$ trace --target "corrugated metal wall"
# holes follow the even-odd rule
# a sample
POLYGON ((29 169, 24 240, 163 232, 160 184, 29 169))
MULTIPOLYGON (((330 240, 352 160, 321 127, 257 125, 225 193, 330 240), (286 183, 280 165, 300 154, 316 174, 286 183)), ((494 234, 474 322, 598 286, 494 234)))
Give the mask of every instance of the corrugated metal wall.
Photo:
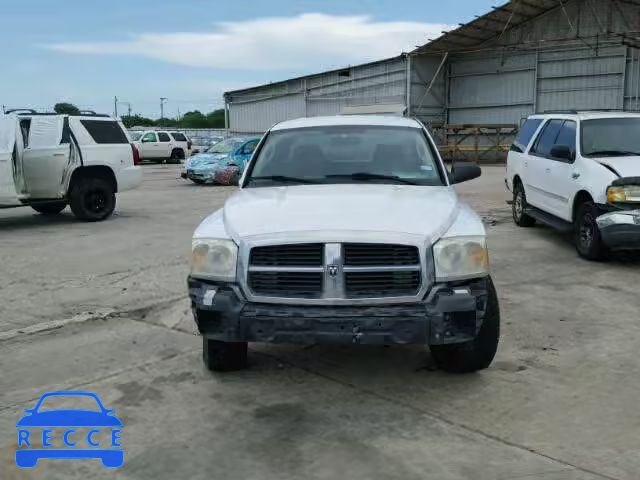
POLYGON ((230 130, 237 132, 263 132, 278 122, 301 117, 339 114, 345 106, 387 104, 406 104, 406 75, 407 69, 405 56, 388 60, 344 69, 292 80, 249 90, 228 94, 229 122, 230 130))

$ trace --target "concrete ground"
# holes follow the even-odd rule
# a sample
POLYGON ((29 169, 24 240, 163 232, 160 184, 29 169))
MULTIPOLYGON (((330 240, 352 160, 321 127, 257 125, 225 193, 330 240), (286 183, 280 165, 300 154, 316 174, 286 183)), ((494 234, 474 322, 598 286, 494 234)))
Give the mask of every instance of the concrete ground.
POLYGON ((234 188, 194 186, 178 178, 178 166, 146 166, 143 188, 119 195, 117 215, 102 224, 78 223, 67 210, 57 218, 45 218, 26 208, 0 212, 0 479, 59 479, 111 478, 132 479, 426 479, 636 479, 640 477, 640 417, 638 413, 640 332, 639 257, 620 256, 607 263, 591 263, 578 259, 569 240, 546 228, 519 229, 512 224, 502 181, 503 168, 485 167, 483 177, 459 188, 487 222, 494 274, 502 307, 503 339, 493 367, 475 375, 457 376, 435 371, 424 348, 312 347, 252 345, 249 371, 220 375, 205 371, 201 361, 201 339, 193 334, 185 283, 192 231, 207 214, 219 207, 234 188), (18 470, 12 461, 18 437, 15 425, 25 408, 32 408, 43 391, 92 390, 123 422, 124 467, 114 471, 103 468, 98 460, 42 460, 34 470, 18 470))

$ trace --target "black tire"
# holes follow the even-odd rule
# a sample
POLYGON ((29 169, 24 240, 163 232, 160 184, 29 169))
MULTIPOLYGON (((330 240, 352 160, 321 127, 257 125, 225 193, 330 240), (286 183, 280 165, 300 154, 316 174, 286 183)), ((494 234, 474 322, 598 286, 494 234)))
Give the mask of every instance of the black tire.
POLYGON ((497 295, 492 279, 488 278, 488 297, 484 321, 476 338, 472 341, 460 344, 444 345, 435 345, 430 347, 433 358, 438 368, 447 372, 462 373, 469 373, 488 368, 494 359, 498 346, 500 334, 500 313, 497 295))
POLYGON ((31 205, 32 209, 41 214, 46 215, 56 215, 62 212, 66 208, 67 204, 66 202, 57 202, 53 203, 49 203, 43 204, 31 205))
POLYGON ((185 155, 183 150, 177 148, 172 150, 170 159, 167 163, 179 164, 184 157, 185 155))
POLYGON ((521 227, 532 227, 535 223, 535 219, 526 214, 525 210, 527 206, 526 196, 524 188, 520 182, 516 182, 514 185, 512 208, 512 215, 515 224, 521 227))
POLYGON ((607 251, 600 234, 599 228, 595 220, 599 215, 599 211, 593 202, 589 201, 578 206, 575 217, 574 226, 574 239, 577 251, 580 256, 588 260, 595 261, 602 260, 605 256, 607 251))
POLYGON ((76 217, 82 220, 94 222, 104 220, 112 214, 115 208, 116 200, 113 186, 105 180, 100 178, 85 178, 79 180, 72 188, 70 194, 70 206, 73 213, 76 217))
POLYGON ((213 340, 203 337, 203 362, 208 369, 214 371, 233 371, 245 369, 248 365, 248 346, 247 342, 235 342, 235 343, 213 340))

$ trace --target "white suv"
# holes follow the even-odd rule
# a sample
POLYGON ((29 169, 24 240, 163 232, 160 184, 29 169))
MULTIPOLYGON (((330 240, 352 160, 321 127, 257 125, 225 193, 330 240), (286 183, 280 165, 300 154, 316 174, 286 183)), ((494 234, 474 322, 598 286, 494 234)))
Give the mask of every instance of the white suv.
POLYGON ((172 131, 161 131, 149 130, 142 133, 140 137, 135 143, 140 153, 141 160, 167 160, 168 163, 177 163, 189 157, 191 150, 191 141, 183 133, 172 131))
POLYGON ((571 112, 530 116, 522 127, 508 155, 506 180, 507 187, 513 194, 513 217, 516 224, 523 227, 532 226, 536 220, 556 228, 574 233, 577 251, 584 258, 595 260, 603 258, 607 250, 640 250, 640 114, 613 112, 571 112))
POLYGON ((30 110, 21 110, 0 117, 0 208, 30 206, 39 213, 50 215, 59 213, 68 205, 78 218, 89 221, 103 220, 111 215, 115 207, 116 193, 135 188, 140 184, 142 176, 137 149, 131 142, 122 124, 107 115, 84 112, 79 115, 40 114, 30 110))

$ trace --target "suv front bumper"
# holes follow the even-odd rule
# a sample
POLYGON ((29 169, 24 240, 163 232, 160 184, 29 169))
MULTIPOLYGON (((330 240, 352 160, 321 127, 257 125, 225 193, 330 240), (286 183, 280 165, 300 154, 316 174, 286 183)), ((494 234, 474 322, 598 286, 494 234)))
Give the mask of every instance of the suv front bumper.
POLYGON ((596 219, 603 242, 610 248, 614 250, 636 250, 640 249, 640 209, 636 210, 621 210, 615 211, 601 215, 596 219))
POLYGON ((378 306, 309 306, 255 303, 248 302, 236 286, 210 283, 189 277, 188 283, 194 318, 200 333, 208 338, 228 342, 241 342, 245 341, 312 344, 316 343, 389 345, 394 344, 421 344, 438 345, 468 342, 475 338, 484 320, 490 282, 488 278, 475 280, 459 286, 436 285, 422 302, 410 304, 378 306))

